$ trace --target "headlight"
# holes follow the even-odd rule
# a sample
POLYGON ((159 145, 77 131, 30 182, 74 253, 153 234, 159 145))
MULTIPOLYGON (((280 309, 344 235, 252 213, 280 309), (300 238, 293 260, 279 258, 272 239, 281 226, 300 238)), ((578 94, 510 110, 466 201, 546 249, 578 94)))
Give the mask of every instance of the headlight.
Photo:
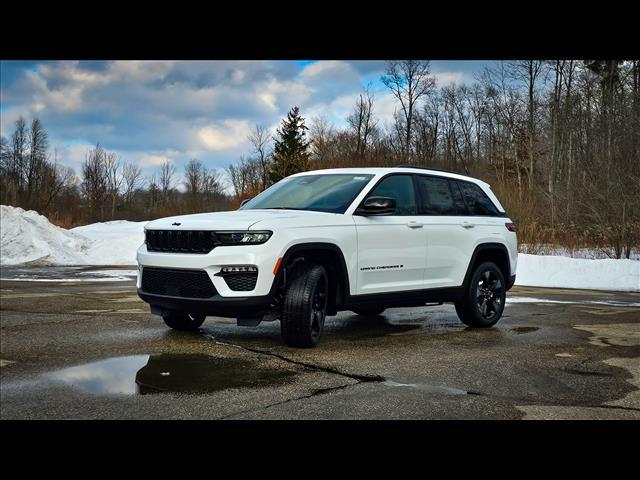
POLYGON ((222 245, 242 245, 263 244, 269 239, 272 234, 272 231, 257 231, 251 232, 243 231, 241 232, 216 232, 219 240, 222 245))

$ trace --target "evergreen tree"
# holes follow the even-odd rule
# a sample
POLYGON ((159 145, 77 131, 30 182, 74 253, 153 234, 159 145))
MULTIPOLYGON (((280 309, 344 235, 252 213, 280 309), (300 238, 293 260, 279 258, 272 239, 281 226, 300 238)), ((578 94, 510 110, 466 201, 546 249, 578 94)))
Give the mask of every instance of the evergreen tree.
POLYGON ((306 127, 304 118, 300 116, 299 109, 297 106, 292 108, 288 114, 286 119, 283 120, 280 129, 277 130, 278 138, 274 138, 275 144, 273 154, 273 160, 270 166, 269 175, 271 182, 276 182, 290 175, 308 170, 308 162, 310 154, 309 149, 310 142, 306 140, 306 127))

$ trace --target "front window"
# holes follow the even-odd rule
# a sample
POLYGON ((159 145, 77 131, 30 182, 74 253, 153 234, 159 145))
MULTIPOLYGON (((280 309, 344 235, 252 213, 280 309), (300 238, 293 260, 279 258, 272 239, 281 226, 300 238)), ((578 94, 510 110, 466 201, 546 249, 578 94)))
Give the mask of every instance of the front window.
POLYGON ((314 174, 286 178, 272 186, 242 206, 240 210, 255 209, 274 209, 309 210, 333 213, 344 213, 349 206, 374 175, 358 174, 314 174))
POLYGON ((412 176, 404 174, 401 175, 395 174, 386 177, 370 192, 369 197, 376 196, 388 197, 394 199, 396 203, 396 207, 394 215, 416 215, 417 211, 416 200, 412 176))

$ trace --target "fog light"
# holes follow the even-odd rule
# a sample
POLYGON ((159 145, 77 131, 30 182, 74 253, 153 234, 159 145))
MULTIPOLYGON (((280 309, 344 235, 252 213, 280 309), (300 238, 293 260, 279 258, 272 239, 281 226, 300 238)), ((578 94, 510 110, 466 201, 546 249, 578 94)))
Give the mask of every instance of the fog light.
POLYGON ((248 266, 226 266, 222 267, 221 272, 224 273, 256 273, 258 270, 256 266, 252 266, 250 265, 248 266))

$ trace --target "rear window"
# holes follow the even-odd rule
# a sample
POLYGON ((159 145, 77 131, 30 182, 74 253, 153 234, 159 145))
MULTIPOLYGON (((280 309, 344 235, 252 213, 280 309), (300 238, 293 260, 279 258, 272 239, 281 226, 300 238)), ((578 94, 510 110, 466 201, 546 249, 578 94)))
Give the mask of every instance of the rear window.
POLYGON ((468 209, 470 215, 481 216, 503 216, 490 199, 479 186, 473 183, 462 181, 457 181, 468 209))
POLYGON ((444 178, 416 175, 416 181, 418 190, 419 206, 419 214, 426 215, 460 215, 465 213, 465 206, 459 191, 453 190, 449 180, 444 178))

